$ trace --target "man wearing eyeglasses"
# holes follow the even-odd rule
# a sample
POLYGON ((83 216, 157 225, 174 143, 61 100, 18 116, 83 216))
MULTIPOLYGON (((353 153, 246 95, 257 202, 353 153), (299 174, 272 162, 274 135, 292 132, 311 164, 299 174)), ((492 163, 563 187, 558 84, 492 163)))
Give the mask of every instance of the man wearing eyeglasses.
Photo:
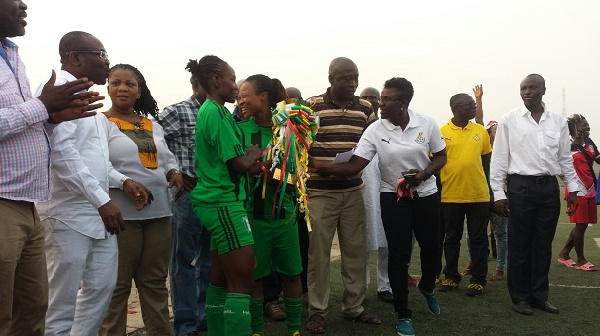
POLYGON ((27 5, 21 1, 0 0, 0 204, 1 223, 0 228, 0 336, 27 335, 38 336, 44 334, 44 320, 48 299, 48 286, 44 245, 44 231, 33 203, 47 200, 49 196, 48 187, 49 177, 48 171, 50 151, 46 135, 55 132, 54 123, 92 116, 89 112, 103 106, 96 101, 103 99, 97 92, 89 91, 79 92, 94 85, 85 78, 54 87, 54 73, 37 98, 32 97, 29 81, 17 45, 7 38, 25 35, 27 5))
POLYGON ((452 96, 449 103, 454 117, 440 129, 447 147, 447 163, 441 170, 441 178, 442 190, 441 195, 443 223, 445 227, 444 253, 446 264, 443 271, 445 275, 440 291, 451 291, 456 288, 461 280, 461 275, 458 271, 458 261, 465 216, 467 219, 467 230, 469 235, 472 266, 470 283, 467 287, 466 295, 471 296, 477 296, 482 294, 486 284, 488 247, 487 234, 487 224, 489 216, 489 202, 490 198, 486 175, 483 168, 490 160, 491 146, 488 133, 482 125, 469 121, 475 117, 477 105, 470 95, 462 93, 452 96))
MULTIPOLYGON (((61 124, 48 139, 53 150, 50 163, 51 181, 50 188, 52 199, 36 205, 46 232, 46 254, 50 292, 46 321, 46 336, 63 335, 97 335, 99 329, 108 308, 116 283, 118 267, 118 248, 115 234, 125 229, 120 209, 109 197, 109 186, 123 188, 135 200, 136 194, 146 194, 143 187, 115 170, 109 162, 108 143, 109 124, 105 115, 99 114, 93 117, 61 124)), ((85 75, 97 84, 106 84, 109 68, 108 57, 102 43, 91 34, 75 30, 64 35, 58 44, 62 64, 57 83, 69 82, 85 75)))

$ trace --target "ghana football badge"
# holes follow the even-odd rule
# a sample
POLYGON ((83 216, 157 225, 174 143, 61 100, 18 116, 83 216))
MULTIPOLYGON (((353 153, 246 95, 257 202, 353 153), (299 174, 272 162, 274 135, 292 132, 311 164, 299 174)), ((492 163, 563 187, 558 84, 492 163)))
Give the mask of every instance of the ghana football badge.
POLYGON ((480 139, 479 135, 477 134, 473 137, 475 141, 479 141, 480 139))
POLYGON ((423 132, 419 132, 419 133, 415 140, 416 143, 421 144, 425 143, 425 138, 423 136, 423 132))

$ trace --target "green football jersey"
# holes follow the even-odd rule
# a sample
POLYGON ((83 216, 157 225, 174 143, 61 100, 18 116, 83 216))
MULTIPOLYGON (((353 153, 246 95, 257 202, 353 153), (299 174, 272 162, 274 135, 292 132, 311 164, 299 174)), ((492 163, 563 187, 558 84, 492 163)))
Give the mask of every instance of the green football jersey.
POLYGON ((249 181, 247 174, 239 174, 228 166, 227 161, 234 158, 245 154, 247 147, 242 145, 242 133, 227 108, 213 100, 207 99, 200 109, 198 115, 195 133, 195 170, 198 181, 190 196, 192 203, 205 204, 223 205, 247 200, 250 188, 249 181))
MULTIPOLYGON (((279 181, 271 178, 268 178, 265 189, 265 198, 262 199, 264 180, 264 173, 259 178, 255 177, 250 177, 250 186, 254 189, 249 196, 249 201, 246 207, 250 219, 263 219, 267 220, 288 219, 295 215, 296 201, 295 188, 293 192, 286 189, 286 183, 283 183, 279 193, 275 194, 279 181), (280 208, 276 208, 273 214, 273 207, 278 205, 280 195, 281 191, 285 194, 280 208)), ((272 127, 259 127, 256 123, 253 117, 238 123, 239 128, 243 131, 243 139, 242 143, 244 147, 248 147, 253 144, 259 145, 263 151, 271 144, 272 138, 272 127)))

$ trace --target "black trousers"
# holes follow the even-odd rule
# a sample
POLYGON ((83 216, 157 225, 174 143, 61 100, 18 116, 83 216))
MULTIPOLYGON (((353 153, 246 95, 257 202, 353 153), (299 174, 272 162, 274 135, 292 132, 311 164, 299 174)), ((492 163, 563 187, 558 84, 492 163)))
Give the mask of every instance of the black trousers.
POLYGON ((513 302, 528 301, 533 304, 548 300, 549 287, 548 274, 552 256, 552 241, 554 237, 560 212, 560 194, 557 179, 553 176, 536 177, 532 176, 510 175, 507 180, 507 197, 509 202, 508 233, 508 249, 507 282, 510 296, 513 302))
POLYGON ((445 277, 459 283, 461 280, 461 275, 458 270, 458 263, 460 251, 461 241, 463 235, 465 215, 467 219, 467 230, 470 241, 471 260, 473 265, 471 271, 471 278, 470 282, 485 286, 488 268, 487 261, 487 257, 489 253, 487 233, 487 227, 489 219, 489 202, 480 202, 478 203, 442 203, 445 229, 444 252, 446 263, 444 270, 445 277))
POLYGON ((397 201, 396 194, 392 192, 380 193, 381 207, 381 214, 389 250, 388 265, 388 271, 390 283, 394 296, 394 306, 399 318, 411 317, 412 311, 408 309, 408 265, 411 259, 412 241, 413 231, 420 248, 420 253, 422 277, 418 286, 428 293, 434 291, 438 258, 439 236, 439 212, 440 206, 438 194, 411 199, 403 198, 397 201))

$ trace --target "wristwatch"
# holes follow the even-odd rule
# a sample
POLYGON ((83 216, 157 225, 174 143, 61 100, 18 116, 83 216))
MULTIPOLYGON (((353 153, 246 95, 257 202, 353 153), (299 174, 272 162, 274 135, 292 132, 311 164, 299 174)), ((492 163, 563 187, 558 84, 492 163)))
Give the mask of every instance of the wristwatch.
POLYGON ((121 177, 120 184, 120 190, 124 190, 124 183, 128 180, 133 180, 129 177, 125 176, 122 179, 121 177))

